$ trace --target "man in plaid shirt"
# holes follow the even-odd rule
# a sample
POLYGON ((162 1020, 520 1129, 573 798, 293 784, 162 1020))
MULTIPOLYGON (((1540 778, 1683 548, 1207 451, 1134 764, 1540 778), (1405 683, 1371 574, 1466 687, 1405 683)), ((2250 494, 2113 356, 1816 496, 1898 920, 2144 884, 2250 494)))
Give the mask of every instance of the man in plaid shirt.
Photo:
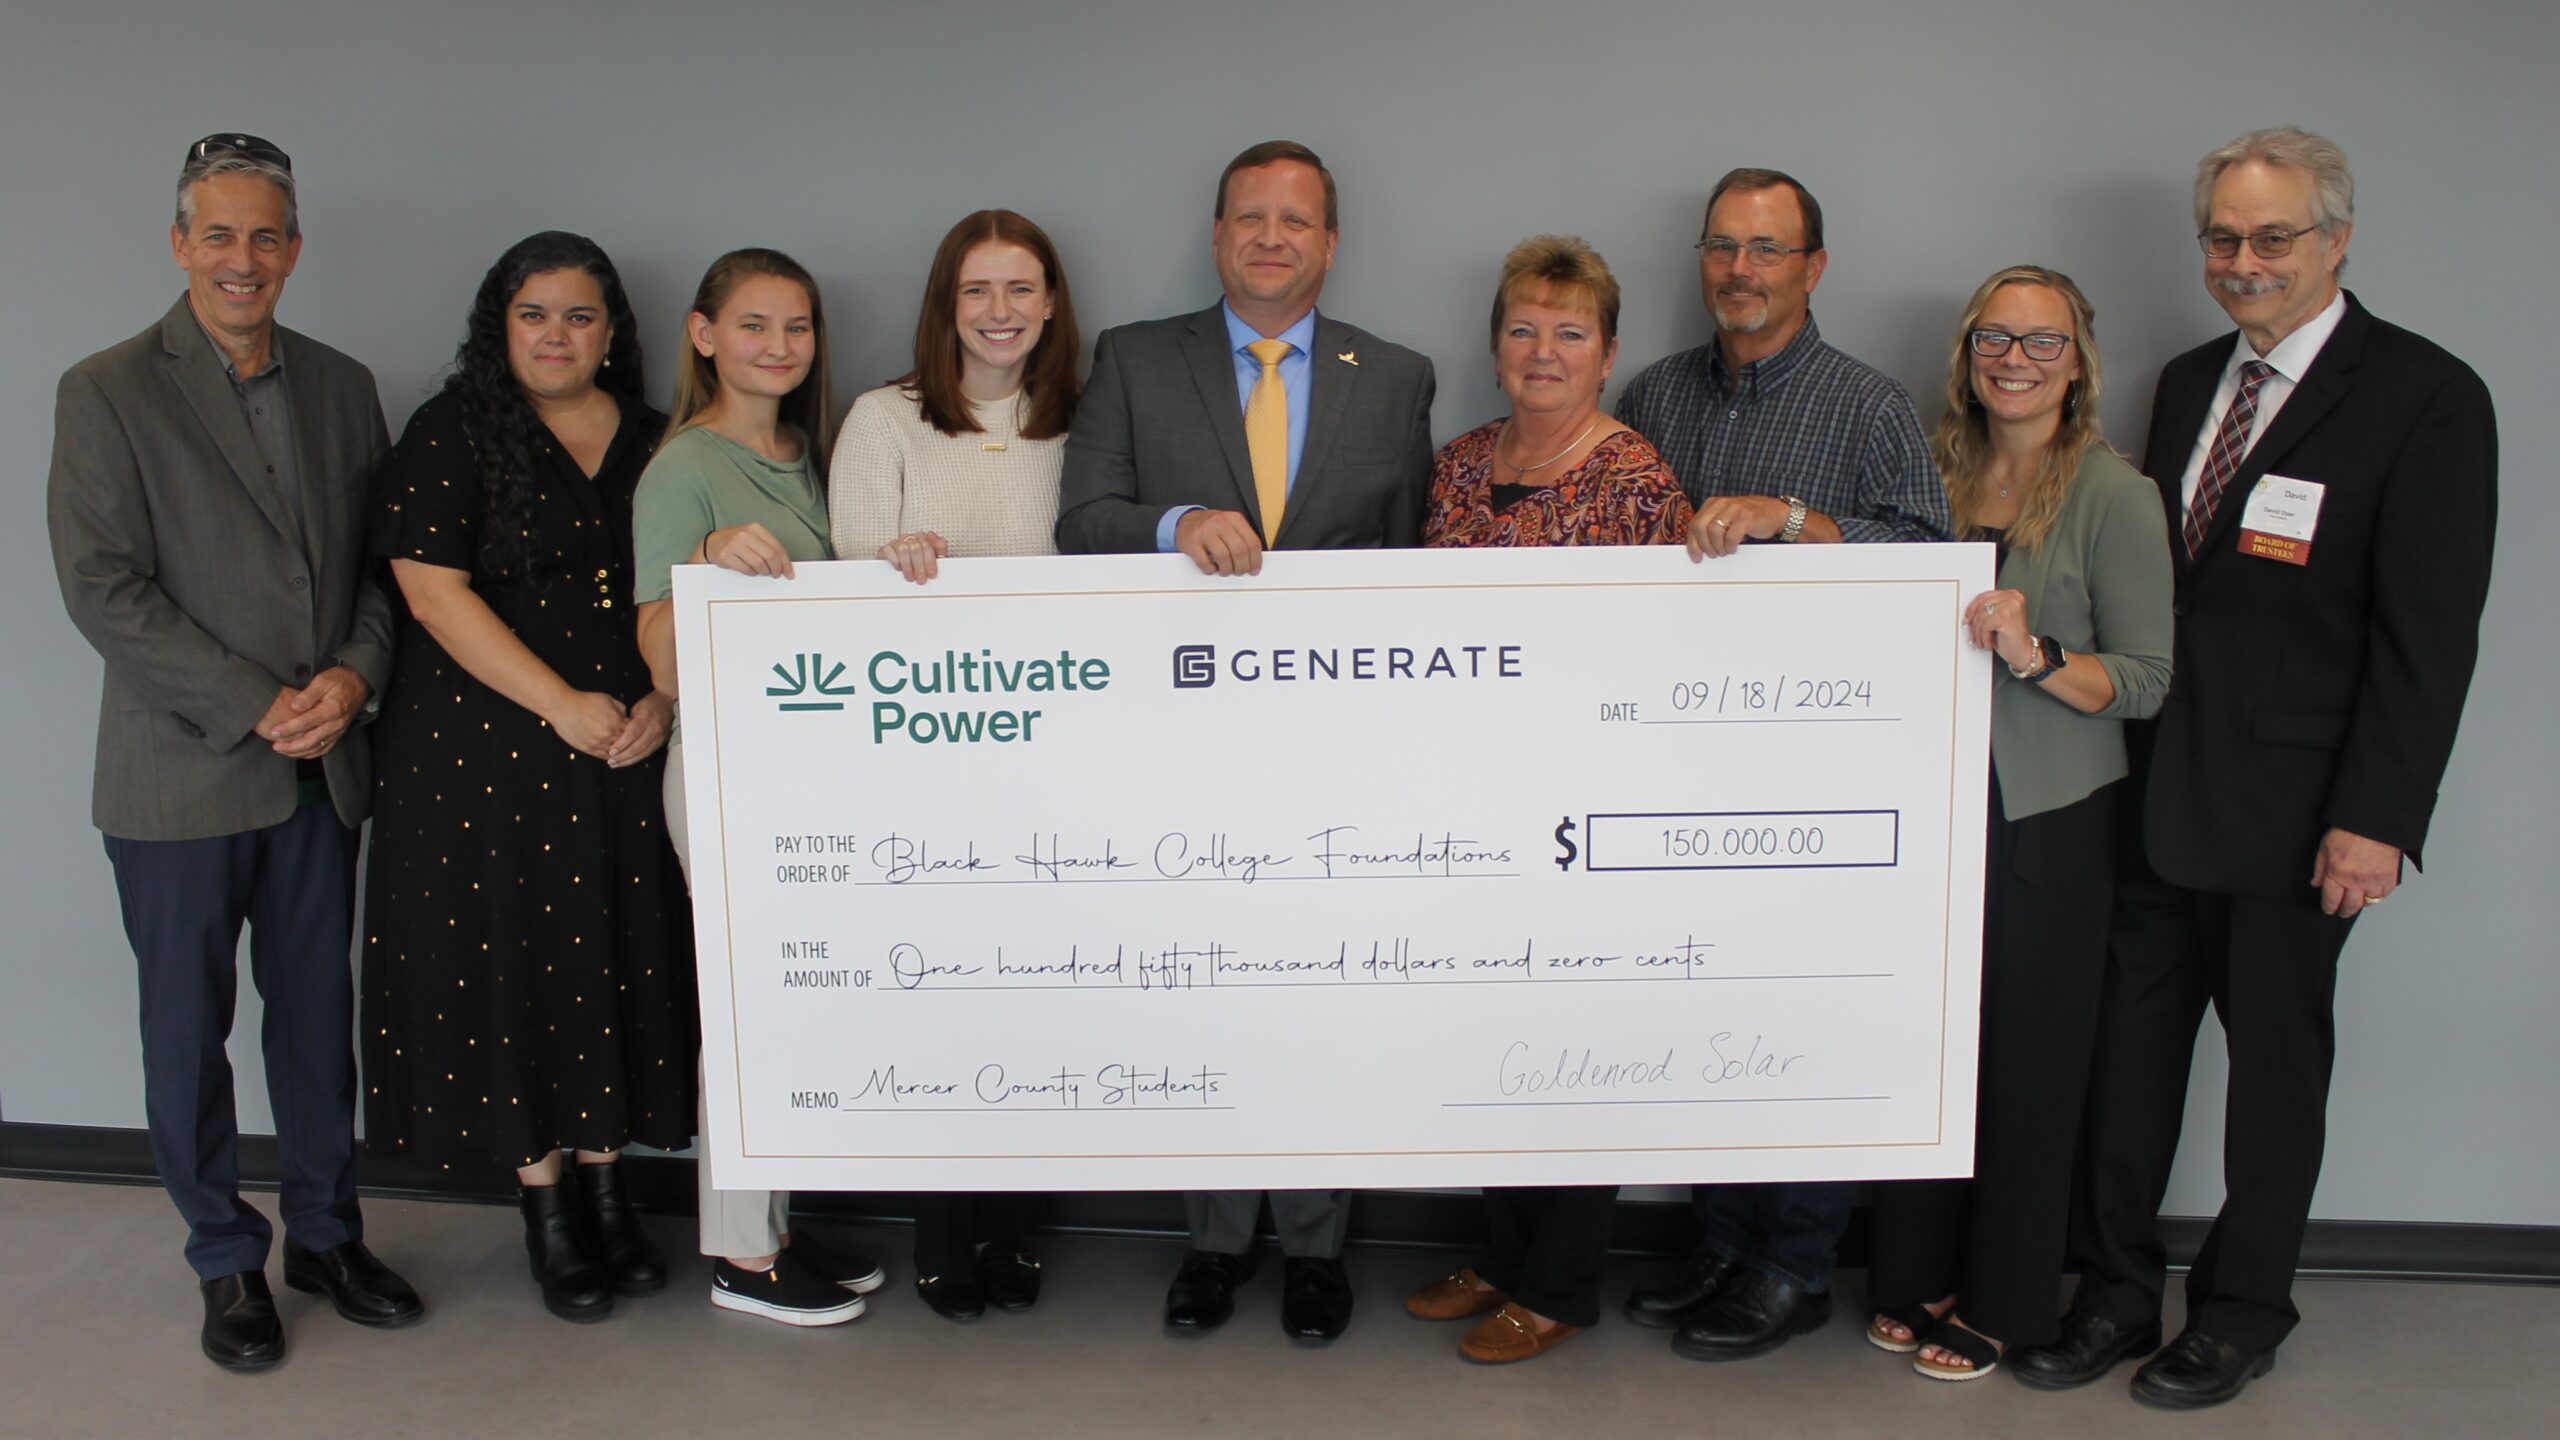
POLYGON ((1717 328, 1715 341, 1648 365, 1623 394, 1615 414, 1656 446, 1697 506, 1691 548, 1709 555, 1731 554, 1745 540, 1832 542, 1925 541, 1948 538, 1945 494, 1908 394, 1896 381, 1823 342, 1808 302, 1827 266, 1820 205, 1800 183, 1779 171, 1744 168, 1727 173, 1711 193, 1700 250, 1702 291, 1717 328))
MULTIPOLYGON (((1798 181, 1778 171, 1745 168, 1727 173, 1710 195, 1700 251, 1702 291, 1718 330, 1713 342, 1650 364, 1623 394, 1615 414, 1653 444, 1677 475, 1697 509, 1688 537, 1692 556, 1728 556, 1749 540, 1806 543, 1944 540, 1950 525, 1944 490, 1909 396, 1896 381, 1823 342, 1808 303, 1827 265, 1820 206, 1798 181)), ((1695 1253, 1631 1293, 1624 1312, 1635 1323, 1676 1329, 1674 1350, 1696 1359, 1734 1359, 1765 1353, 1829 1320, 1831 1274, 1854 1194, 1849 1183, 1698 1186, 1693 1195, 1706 1237, 1695 1253)))

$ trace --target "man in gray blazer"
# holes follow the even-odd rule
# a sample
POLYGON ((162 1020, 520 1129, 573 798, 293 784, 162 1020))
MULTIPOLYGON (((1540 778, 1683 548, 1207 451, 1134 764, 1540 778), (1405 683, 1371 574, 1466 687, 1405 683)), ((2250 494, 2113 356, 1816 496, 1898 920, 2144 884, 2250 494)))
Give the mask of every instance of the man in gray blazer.
POLYGON ((92 811, 116 875, 123 921, 138 962, 148 1131, 161 1179, 191 1229, 185 1253, 203 1284, 205 1354, 230 1370, 266 1369, 284 1358, 284 1337, 263 1275, 272 1228, 239 1194, 233 1081, 223 1045, 232 1025, 240 928, 250 926, 252 976, 264 1003, 262 1049, 281 1150, 287 1284, 327 1295, 350 1321, 402 1325, 424 1314, 416 1294, 364 1248, 354 1180, 351 931, 357 836, 371 793, 364 729, 390 665, 391 612, 364 559, 368 474, 388 443, 371 373, 349 357, 273 323, 274 307, 302 247, 289 159, 267 141, 231 133, 197 142, 182 169, 171 246, 188 291, 157 323, 72 367, 60 381, 47 522, 69 616, 105 660, 92 811))
MULTIPOLYGON (((1114 328, 1098 337, 1090 380, 1068 438, 1056 539, 1062 553, 1180 551, 1210 575, 1258 574, 1264 550, 1414 546, 1433 456, 1429 427, 1435 380, 1429 359, 1315 312, 1339 239, 1335 181, 1307 147, 1275 140, 1246 149, 1222 173, 1210 236, 1224 300, 1196 314, 1114 328)), ((1330 1341, 1346 1328, 1353 1300, 1340 1258, 1346 1228, 1348 1191, 1270 1192, 1285 1264, 1282 1327, 1296 1339, 1330 1341)), ((1260 1193, 1194 1192, 1185 1196, 1192 1243, 1167 1296, 1166 1325, 1181 1330, 1213 1329, 1232 1315, 1232 1291, 1251 1274, 1260 1193)))

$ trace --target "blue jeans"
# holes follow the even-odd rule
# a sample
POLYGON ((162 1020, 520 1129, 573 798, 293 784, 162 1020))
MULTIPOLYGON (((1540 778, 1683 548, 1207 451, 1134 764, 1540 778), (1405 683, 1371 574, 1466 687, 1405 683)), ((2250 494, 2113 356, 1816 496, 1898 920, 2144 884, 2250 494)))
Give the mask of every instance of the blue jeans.
POLYGON ((1854 1182, 1792 1182, 1693 1186, 1693 1206, 1704 1229, 1703 1245, 1719 1258, 1772 1276, 1810 1294, 1827 1291, 1836 1261, 1838 1244, 1850 1218, 1855 1194, 1854 1182))

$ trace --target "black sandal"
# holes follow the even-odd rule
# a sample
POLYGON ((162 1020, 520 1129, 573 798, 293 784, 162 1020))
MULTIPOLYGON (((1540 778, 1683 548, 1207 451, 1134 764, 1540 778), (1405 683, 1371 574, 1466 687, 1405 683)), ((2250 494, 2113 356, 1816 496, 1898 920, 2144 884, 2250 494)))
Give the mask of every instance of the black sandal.
POLYGON ((1923 1302, 1908 1305, 1878 1308, 1867 1327, 1866 1336, 1869 1343, 1889 1353, 1908 1354, 1915 1353, 1922 1343, 1920 1338, 1939 1323, 1939 1318, 1923 1302), (1882 1329, 1888 1323, 1898 1325, 1913 1338, 1897 1340, 1882 1329))
POLYGON ((1961 1367, 1924 1358, 1914 1358, 1913 1367, 1919 1374, 1935 1380, 1961 1382, 1979 1379, 1995 1372, 2005 1351, 2001 1343, 1970 1328, 1953 1318, 1949 1317, 1936 1323, 1921 1342, 1921 1347, 1934 1347, 1970 1363, 1961 1367))

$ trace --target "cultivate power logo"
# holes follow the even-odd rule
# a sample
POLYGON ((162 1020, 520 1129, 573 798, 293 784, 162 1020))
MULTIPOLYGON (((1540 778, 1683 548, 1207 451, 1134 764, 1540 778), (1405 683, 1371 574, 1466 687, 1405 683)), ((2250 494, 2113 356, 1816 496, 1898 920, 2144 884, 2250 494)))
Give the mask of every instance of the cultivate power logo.
POLYGON ((771 666, 777 682, 764 690, 782 712, 842 711, 865 684, 876 698, 871 707, 872 743, 1026 743, 1034 739, 1035 724, 1047 711, 1015 704, 981 705, 960 697, 1070 694, 1105 690, 1112 680, 1109 662, 1062 650, 1053 656, 1009 658, 982 647, 974 651, 946 650, 940 657, 911 660, 896 649, 874 652, 863 666, 859 685, 844 662, 828 660, 822 652, 804 652, 771 666))
POLYGON ((841 662, 830 665, 819 652, 797 654, 790 668, 778 663, 771 668, 781 684, 766 688, 767 696, 782 697, 778 708, 783 711, 839 711, 845 708, 842 700, 812 700, 803 698, 813 691, 820 696, 839 696, 855 693, 851 683, 838 684, 847 669, 841 662))

